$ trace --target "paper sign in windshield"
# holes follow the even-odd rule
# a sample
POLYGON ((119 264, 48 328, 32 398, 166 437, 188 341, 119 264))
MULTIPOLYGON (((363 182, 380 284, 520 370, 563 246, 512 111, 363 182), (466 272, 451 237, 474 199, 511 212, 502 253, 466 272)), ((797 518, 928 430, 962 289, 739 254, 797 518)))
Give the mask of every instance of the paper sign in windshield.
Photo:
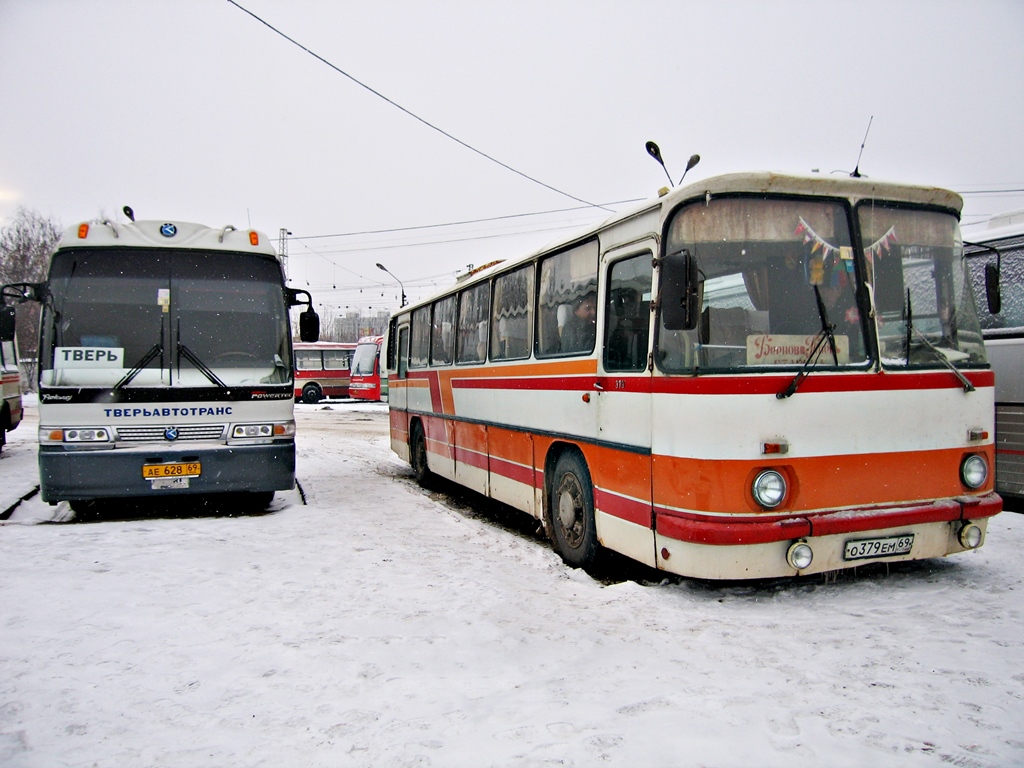
POLYGON ((124 349, 113 347, 56 347, 55 352, 55 368, 124 368, 124 349))
MULTIPOLYGON (((803 365, 809 358, 817 340, 817 335, 797 335, 779 334, 775 335, 764 334, 746 336, 747 365, 803 365)), ((834 335, 839 365, 849 364, 849 337, 845 335, 834 335)), ((835 364, 827 340, 822 347, 819 362, 824 365, 835 364)))

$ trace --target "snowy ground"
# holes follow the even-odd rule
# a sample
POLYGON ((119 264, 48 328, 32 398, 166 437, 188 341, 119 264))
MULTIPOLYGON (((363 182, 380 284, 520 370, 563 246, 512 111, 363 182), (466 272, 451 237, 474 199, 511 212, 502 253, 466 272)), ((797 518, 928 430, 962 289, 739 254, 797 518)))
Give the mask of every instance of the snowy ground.
MULTIPOLYGON (((1005 513, 992 520, 987 545, 979 552, 840 578, 726 585, 682 580, 598 581, 565 567, 547 545, 492 513, 481 514, 444 495, 420 490, 389 450, 383 406, 339 403, 298 407, 299 477, 308 505, 297 492, 279 495, 270 514, 259 516, 154 517, 75 523, 69 510, 29 499, 0 526, 0 765, 11 768, 66 766, 642 766, 1024 766, 1024 515, 1005 513)), ((35 409, 0 456, 0 512, 35 484, 35 409)))

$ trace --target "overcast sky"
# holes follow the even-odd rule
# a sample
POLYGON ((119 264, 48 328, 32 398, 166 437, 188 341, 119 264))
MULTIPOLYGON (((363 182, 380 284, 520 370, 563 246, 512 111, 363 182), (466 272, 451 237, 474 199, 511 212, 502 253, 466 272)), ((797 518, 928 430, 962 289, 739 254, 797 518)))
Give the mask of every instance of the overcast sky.
POLYGON ((668 179, 643 148, 649 138, 658 142, 675 181, 692 152, 703 157, 686 181, 728 172, 766 169, 800 173, 852 171, 872 117, 859 169, 867 176, 954 188, 965 195, 965 224, 1024 204, 1024 193, 990 194, 990 190, 1024 190, 1024 155, 1019 144, 1024 117, 1024 1, 842 0, 831 2, 581 0, 386 2, 236 0, 239 4, 309 50, 302 49, 227 0, 0 0, 0 224, 23 205, 68 225, 134 207, 137 217, 257 228, 277 241, 281 227, 290 231, 288 272, 293 285, 310 288, 317 303, 338 309, 394 309, 398 303, 398 284, 374 265, 383 262, 414 299, 447 285, 459 269, 528 251, 608 213, 578 201, 606 205, 652 196, 668 179), (417 117, 456 137, 473 151, 423 124, 417 117), (392 231, 485 219, 475 224, 392 231))

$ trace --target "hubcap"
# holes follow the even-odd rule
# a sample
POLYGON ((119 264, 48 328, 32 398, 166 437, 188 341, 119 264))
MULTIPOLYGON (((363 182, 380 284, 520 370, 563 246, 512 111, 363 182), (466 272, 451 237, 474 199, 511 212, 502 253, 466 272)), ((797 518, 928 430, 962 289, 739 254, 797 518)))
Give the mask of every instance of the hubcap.
POLYGON ((571 475, 565 475, 558 491, 558 519, 563 537, 568 546, 575 548, 583 541, 583 515, 582 490, 576 478, 571 475))

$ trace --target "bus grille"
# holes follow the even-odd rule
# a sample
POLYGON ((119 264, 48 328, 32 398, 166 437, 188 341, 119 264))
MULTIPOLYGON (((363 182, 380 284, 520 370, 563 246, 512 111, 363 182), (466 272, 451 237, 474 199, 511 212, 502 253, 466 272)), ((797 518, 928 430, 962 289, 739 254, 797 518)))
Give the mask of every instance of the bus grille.
MULTIPOLYGON (((117 431, 118 439, 127 442, 154 442, 166 440, 165 433, 167 426, 118 426, 117 431)), ((217 440, 222 438, 225 430, 225 424, 202 424, 200 425, 186 425, 177 427, 178 433, 177 441, 186 440, 217 440)))

